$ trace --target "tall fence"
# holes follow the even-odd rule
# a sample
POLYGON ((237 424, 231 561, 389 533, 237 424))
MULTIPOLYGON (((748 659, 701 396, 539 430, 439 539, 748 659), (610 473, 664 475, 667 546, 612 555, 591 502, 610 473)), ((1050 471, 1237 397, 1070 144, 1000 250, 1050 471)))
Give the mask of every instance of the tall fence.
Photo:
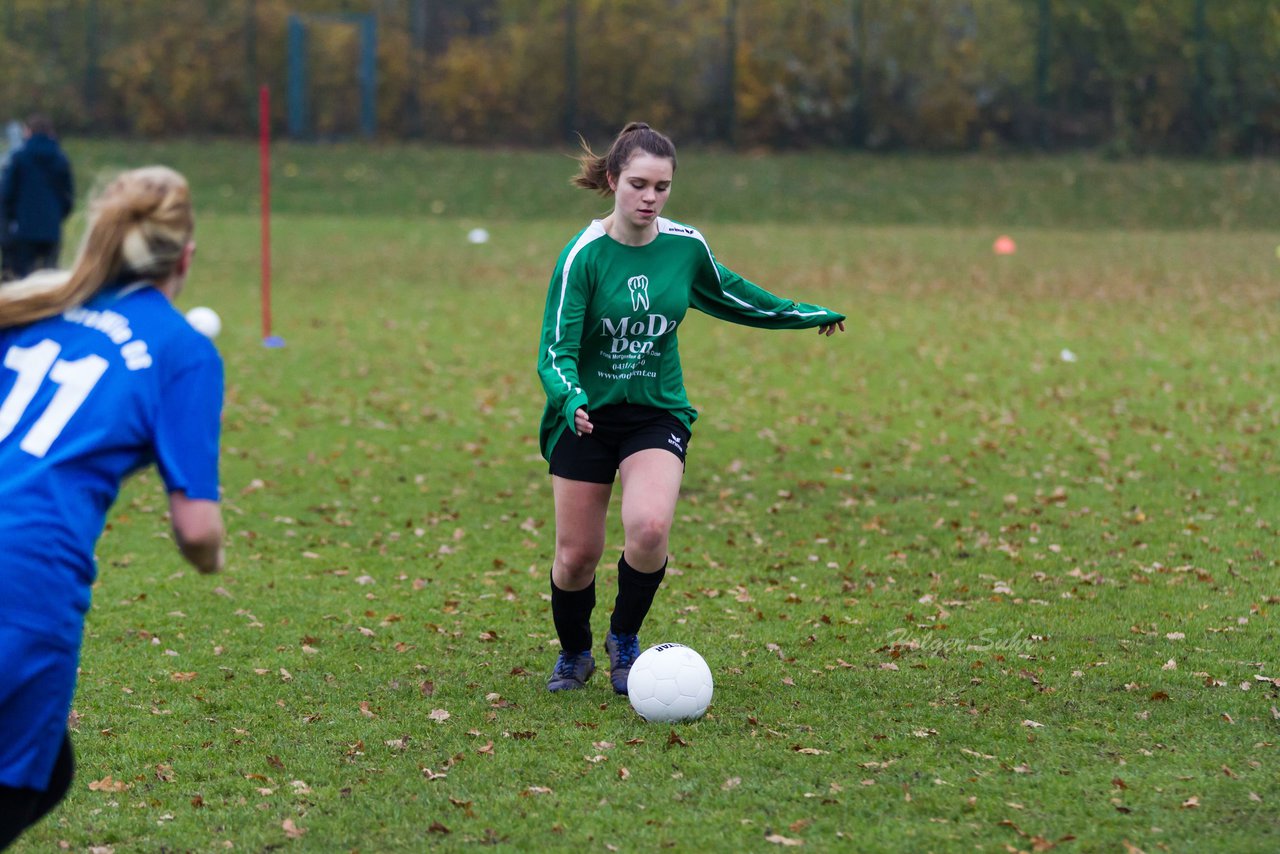
MULTIPOLYGON (((1270 0, 238 0, 0 0, 0 119, 37 110, 50 113, 65 132, 119 135, 245 135, 254 131, 256 91, 262 83, 287 93, 289 20, 307 20, 306 124, 293 132, 312 138, 354 137, 362 128, 361 110, 374 109, 378 136, 466 144, 563 145, 579 133, 599 142, 628 119, 644 118, 682 140, 768 148, 828 146, 881 150, 939 150, 1103 148, 1116 152, 1271 154, 1280 151, 1280 3, 1270 0), (377 25, 376 103, 361 98, 361 29, 343 22, 370 13, 377 25)), ((278 132, 287 129, 288 98, 276 97, 278 132)))

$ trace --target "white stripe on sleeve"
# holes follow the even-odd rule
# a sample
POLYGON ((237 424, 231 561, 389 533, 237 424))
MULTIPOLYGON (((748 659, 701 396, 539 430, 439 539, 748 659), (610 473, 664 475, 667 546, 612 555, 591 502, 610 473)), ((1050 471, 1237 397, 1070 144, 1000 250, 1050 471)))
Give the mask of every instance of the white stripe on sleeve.
MULTIPOLYGON (((745 309, 767 317, 777 316, 779 312, 773 312, 751 304, 737 296, 726 291, 723 286, 723 279, 720 274, 719 266, 704 237, 697 229, 670 221, 660 217, 658 223, 660 233, 664 233, 693 238, 700 242, 707 254, 721 286, 721 295, 745 309)), ((825 316, 826 311, 804 312, 792 309, 781 314, 799 317, 825 316)))
POLYGON ((593 220, 591 224, 581 235, 568 254, 562 272, 560 298, 557 306, 555 334, 553 341, 547 348, 553 368, 571 394, 577 394, 582 390, 571 382, 557 364, 559 357, 555 348, 562 339, 561 325, 569 278, 572 265, 577 256, 587 245, 606 234, 599 220, 593 220))

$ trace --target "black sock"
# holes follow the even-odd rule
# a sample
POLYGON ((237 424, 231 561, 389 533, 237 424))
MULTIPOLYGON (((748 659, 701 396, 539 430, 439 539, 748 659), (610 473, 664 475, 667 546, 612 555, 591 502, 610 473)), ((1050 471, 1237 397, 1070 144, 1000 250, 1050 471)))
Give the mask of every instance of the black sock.
POLYGON ((664 578, 667 566, 666 560, 657 571, 649 573, 639 572, 628 564, 624 555, 618 560, 618 591, 611 619, 610 629, 613 634, 637 634, 650 608, 658 588, 664 578))
POLYGON ((591 615, 596 603, 595 582, 594 578, 589 586, 579 591, 568 591, 560 589, 552 579, 550 583, 553 620, 561 645, 562 652, 570 655, 590 650, 592 645, 590 622, 591 615))

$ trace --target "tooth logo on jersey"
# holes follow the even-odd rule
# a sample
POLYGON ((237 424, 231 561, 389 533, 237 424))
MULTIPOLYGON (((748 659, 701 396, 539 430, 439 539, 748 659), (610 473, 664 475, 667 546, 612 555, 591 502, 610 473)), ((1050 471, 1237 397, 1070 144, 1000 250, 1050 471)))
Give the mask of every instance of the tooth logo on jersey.
POLYGON ((650 309, 650 304, 647 290, 649 285, 649 281, 646 276, 641 275, 639 276, 634 276, 628 279, 628 285, 631 295, 633 311, 646 310, 650 309))

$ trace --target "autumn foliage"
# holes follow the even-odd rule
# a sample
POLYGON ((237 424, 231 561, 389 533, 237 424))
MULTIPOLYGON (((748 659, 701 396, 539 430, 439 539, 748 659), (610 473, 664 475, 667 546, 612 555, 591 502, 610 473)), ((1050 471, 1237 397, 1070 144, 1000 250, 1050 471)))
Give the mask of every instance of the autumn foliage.
POLYGON ((801 3, 707 0, 655 3, 636 0, 396 0, 374 4, 317 0, 238 0, 228 3, 139 1, 126 4, 8 0, 0 17, 0 115, 47 110, 69 131, 120 134, 248 134, 254 130, 256 88, 267 83, 277 92, 276 122, 285 126, 288 16, 301 13, 309 23, 310 136, 349 137, 359 130, 358 33, 336 13, 377 11, 378 17, 377 121, 380 136, 469 144, 540 144, 571 142, 576 131, 594 137, 640 115, 683 139, 772 147, 846 146, 875 149, 974 150, 996 147, 1104 147, 1115 153, 1154 151, 1256 153, 1275 150, 1280 124, 1280 6, 1264 2, 1085 0, 1068 4, 1014 0, 817 0, 801 3))

